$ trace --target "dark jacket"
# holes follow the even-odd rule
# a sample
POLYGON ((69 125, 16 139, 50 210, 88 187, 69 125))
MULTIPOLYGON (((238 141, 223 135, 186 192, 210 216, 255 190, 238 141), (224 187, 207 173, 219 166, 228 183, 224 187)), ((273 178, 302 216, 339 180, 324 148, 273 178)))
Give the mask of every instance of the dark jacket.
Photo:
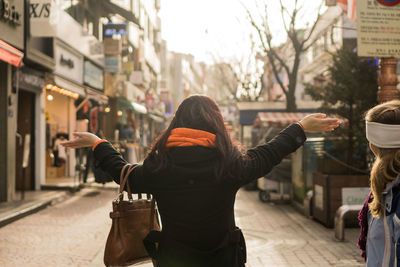
MULTIPOLYGON (((177 147, 169 150, 172 162, 169 168, 156 174, 144 164, 137 167, 129 177, 129 183, 133 192, 150 193, 155 197, 161 217, 163 240, 160 245, 158 261, 160 267, 169 266, 211 266, 226 267, 242 266, 237 244, 228 241, 232 239, 235 228, 234 208, 235 196, 240 187, 249 182, 265 175, 287 155, 293 152, 303 144, 306 138, 303 130, 299 125, 293 124, 284 130, 267 144, 261 145, 247 151, 248 159, 237 164, 243 164, 241 174, 234 178, 216 178, 214 170, 218 155, 215 149, 197 146, 189 147, 177 147)), ((121 168, 127 163, 110 143, 104 142, 95 147, 94 154, 104 170, 114 177, 118 184, 121 168)))

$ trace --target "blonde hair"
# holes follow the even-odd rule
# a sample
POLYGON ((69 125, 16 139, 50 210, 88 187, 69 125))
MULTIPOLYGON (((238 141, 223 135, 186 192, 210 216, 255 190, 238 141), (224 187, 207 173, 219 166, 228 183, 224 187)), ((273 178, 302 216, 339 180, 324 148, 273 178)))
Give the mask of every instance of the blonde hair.
MULTIPOLYGON (((369 206, 371 213, 374 217, 379 217, 383 215, 385 211, 384 199, 382 193, 384 190, 387 183, 394 181, 400 172, 400 148, 376 148, 376 157, 371 170, 370 179, 370 183, 373 199, 369 206)), ((400 100, 393 100, 376 106, 370 109, 365 116, 365 120, 369 122, 376 122, 386 124, 400 124, 400 100)))

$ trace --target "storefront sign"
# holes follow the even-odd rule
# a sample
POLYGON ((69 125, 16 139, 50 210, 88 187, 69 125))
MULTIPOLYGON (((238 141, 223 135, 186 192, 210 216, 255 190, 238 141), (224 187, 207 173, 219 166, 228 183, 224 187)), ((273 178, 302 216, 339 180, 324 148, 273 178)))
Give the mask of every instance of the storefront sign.
POLYGON ((374 57, 400 57, 400 7, 397 0, 388 1, 383 0, 379 1, 375 0, 370 0, 366 1, 356 1, 357 19, 357 47, 359 56, 374 57))
POLYGON ((122 49, 121 40, 120 40, 108 38, 106 40, 105 38, 103 42, 104 46, 104 53, 107 55, 118 55, 120 54, 122 49))
POLYGON ((324 199, 323 192, 323 187, 320 185, 314 185, 314 191, 315 207, 321 210, 325 209, 324 208, 323 197, 324 199))
POLYGON ((119 72, 121 67, 121 58, 118 54, 118 56, 106 56, 105 59, 105 71, 112 72, 119 72))
POLYGON ((30 34, 35 37, 55 37, 56 26, 58 17, 58 12, 56 4, 51 0, 31 0, 29 6, 30 31, 30 34))
POLYGON ((0 0, 0 18, 13 25, 21 25, 21 19, 23 15, 22 11, 18 10, 13 2, 17 2, 14 0, 0 0))
POLYGON ((100 90, 104 90, 103 70, 91 62, 87 60, 84 63, 84 83, 96 89, 100 90))
POLYGON ((74 81, 79 84, 83 84, 83 56, 64 45, 60 42, 57 42, 55 50, 56 66, 55 73, 61 75, 66 78, 74 81))
POLYGON ((367 197, 370 191, 370 187, 351 187, 347 188, 342 188, 342 205, 363 205, 363 204, 367 197))
POLYGON ((0 0, 0 39, 19 49, 24 49, 24 44, 23 42, 24 38, 24 1, 18 0, 0 0))
POLYGON ((33 89, 39 92, 43 91, 42 90, 45 85, 44 74, 42 73, 26 67, 23 67, 19 73, 18 78, 19 83, 19 87, 25 89, 30 90, 28 89, 33 89))
POLYGON ((122 36, 126 35, 127 31, 127 29, 126 31, 127 25, 124 23, 108 23, 103 25, 103 36, 104 38, 111 37, 114 35, 122 35, 122 36))

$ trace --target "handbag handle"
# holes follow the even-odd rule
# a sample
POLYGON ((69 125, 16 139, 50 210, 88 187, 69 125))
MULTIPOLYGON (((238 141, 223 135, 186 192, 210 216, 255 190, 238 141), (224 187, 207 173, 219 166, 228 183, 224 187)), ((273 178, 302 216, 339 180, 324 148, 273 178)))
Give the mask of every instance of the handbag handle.
POLYGON ((128 196, 129 201, 133 200, 131 189, 129 185, 128 178, 131 172, 138 166, 137 164, 133 165, 129 164, 127 164, 122 168, 120 176, 119 198, 121 202, 123 198, 123 189, 125 188, 125 184, 126 185, 128 196), (126 174, 124 176, 124 173, 127 168, 128 168, 128 170, 126 174))
MULTIPOLYGON (((133 165, 129 164, 127 164, 122 168, 120 176, 120 185, 119 194, 120 200, 122 200, 123 192, 124 187, 125 189, 125 184, 126 184, 128 196, 129 200, 133 200, 132 195, 131 189, 129 185, 128 178, 130 173, 138 166, 137 164, 133 165), (124 175, 126 168, 128 168, 128 172, 124 175)), ((148 194, 147 192, 146 196, 147 200, 151 200, 151 194, 148 194)), ((142 199, 142 193, 138 193, 138 199, 142 199)))
MULTIPOLYGON (((128 178, 131 172, 138 166, 137 164, 133 165, 129 164, 127 164, 122 168, 121 172, 120 177, 119 200, 122 201, 123 199, 123 190, 126 184, 128 196, 128 198, 131 202, 133 199, 131 189, 129 185, 128 178), (128 171, 124 176, 124 172, 128 167, 128 171)), ((147 200, 151 200, 150 224, 150 231, 153 230, 154 226, 155 212, 155 199, 150 197, 152 196, 148 193, 146 194, 147 200)), ((138 198, 142 200, 142 195, 140 192, 138 198)))

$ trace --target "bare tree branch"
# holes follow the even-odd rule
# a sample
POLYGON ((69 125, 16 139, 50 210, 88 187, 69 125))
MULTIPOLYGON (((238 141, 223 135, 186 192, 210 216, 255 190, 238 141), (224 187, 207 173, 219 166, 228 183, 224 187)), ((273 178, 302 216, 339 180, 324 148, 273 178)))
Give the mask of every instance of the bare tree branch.
POLYGON ((323 4, 323 2, 322 1, 318 9, 318 14, 316 19, 311 27, 307 37, 305 37, 301 43, 302 51, 306 51, 307 50, 311 47, 314 42, 312 42, 305 47, 304 46, 308 40, 310 40, 311 37, 319 21, 320 21, 321 15, 320 11, 321 11, 323 4))

